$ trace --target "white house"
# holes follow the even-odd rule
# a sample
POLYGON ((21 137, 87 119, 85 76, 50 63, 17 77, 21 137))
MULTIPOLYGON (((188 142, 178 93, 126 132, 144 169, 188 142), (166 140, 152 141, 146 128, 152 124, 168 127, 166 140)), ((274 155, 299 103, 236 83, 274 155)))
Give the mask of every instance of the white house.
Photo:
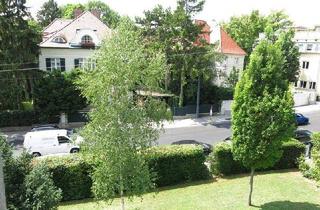
POLYGON ((303 105, 315 103, 316 97, 320 97, 320 34, 320 26, 316 26, 315 28, 311 29, 306 28, 302 27, 297 27, 294 39, 296 43, 299 48, 300 56, 300 67, 299 78, 295 85, 294 93, 295 99, 299 99, 299 105, 303 105))
POLYGON ((226 33, 223 28, 215 24, 216 23, 209 24, 205 21, 201 20, 196 20, 197 25, 203 25, 202 33, 201 38, 205 39, 208 43, 217 44, 217 51, 223 54, 224 57, 222 61, 216 63, 217 75, 215 79, 214 83, 223 87, 226 83, 225 82, 226 77, 228 77, 233 69, 237 69, 240 73, 244 67, 244 59, 247 53, 226 33))
POLYGON ((94 60, 90 59, 96 49, 100 46, 103 39, 111 35, 111 29, 100 20, 100 12, 96 11, 90 11, 82 12, 76 9, 75 14, 75 19, 56 19, 43 30, 43 39, 40 44, 39 67, 42 70, 50 71, 54 69, 58 69, 64 71, 69 71, 76 67, 82 67, 86 65, 93 67, 95 64, 94 60))

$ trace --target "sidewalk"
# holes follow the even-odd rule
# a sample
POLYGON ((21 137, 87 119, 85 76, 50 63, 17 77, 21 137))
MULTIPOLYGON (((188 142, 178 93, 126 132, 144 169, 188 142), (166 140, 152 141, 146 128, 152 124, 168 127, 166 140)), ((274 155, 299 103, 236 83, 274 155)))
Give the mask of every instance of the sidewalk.
POLYGON ((229 123, 230 121, 230 116, 229 116, 217 114, 212 116, 207 116, 198 118, 186 119, 182 119, 170 121, 165 121, 163 122, 163 126, 165 129, 176 128, 189 127, 198 126, 202 126, 215 123, 219 124, 220 123, 229 123))
POLYGON ((296 113, 307 113, 311 112, 320 111, 320 102, 316 102, 316 104, 303 106, 296 107, 294 108, 296 113))

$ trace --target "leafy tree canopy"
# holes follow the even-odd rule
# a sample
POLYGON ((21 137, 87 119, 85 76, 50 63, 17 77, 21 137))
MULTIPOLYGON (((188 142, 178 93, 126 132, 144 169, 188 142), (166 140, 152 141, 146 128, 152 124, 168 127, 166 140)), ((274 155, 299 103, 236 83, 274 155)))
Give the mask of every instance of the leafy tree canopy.
POLYGON ((53 0, 48 0, 48 1, 44 3, 40 9, 37 14, 37 18, 39 23, 42 27, 45 27, 49 25, 54 19, 62 17, 61 16, 61 11, 59 8, 57 3, 53 0))

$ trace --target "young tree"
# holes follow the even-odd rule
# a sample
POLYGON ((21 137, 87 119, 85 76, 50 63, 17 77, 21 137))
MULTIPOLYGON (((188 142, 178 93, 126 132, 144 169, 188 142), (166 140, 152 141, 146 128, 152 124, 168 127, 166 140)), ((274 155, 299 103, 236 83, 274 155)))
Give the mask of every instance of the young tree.
POLYGON ((105 40, 96 57, 97 61, 96 69, 84 73, 78 81, 83 94, 88 100, 93 108, 90 114, 90 121, 85 127, 82 134, 85 140, 82 146, 85 155, 93 156, 95 163, 93 175, 93 190, 97 198, 108 200, 113 199, 116 195, 120 195, 122 209, 124 209, 124 196, 130 197, 144 193, 153 186, 152 179, 152 174, 141 154, 158 138, 159 131, 156 127, 168 114, 165 104, 149 95, 143 97, 139 96, 139 90, 143 90, 147 93, 154 91, 161 91, 160 84, 164 76, 163 69, 167 68, 163 53, 153 50, 147 49, 140 34, 132 22, 128 18, 124 18, 110 39, 105 40))
POLYGON ((254 170, 273 166, 282 155, 281 146, 282 142, 292 136, 294 128, 294 120, 293 101, 286 73, 282 71, 284 67, 284 60, 282 52, 278 45, 266 40, 262 40, 256 47, 251 55, 249 64, 236 87, 233 106, 232 105, 233 152, 235 159, 239 160, 247 167, 251 169, 250 186, 250 190, 248 204, 252 205, 251 200, 253 185, 254 170))
POLYGON ((53 0, 48 0, 48 1, 44 3, 40 9, 37 14, 37 19, 39 23, 42 27, 45 27, 49 25, 54 19, 62 17, 61 16, 61 11, 57 3, 53 0))

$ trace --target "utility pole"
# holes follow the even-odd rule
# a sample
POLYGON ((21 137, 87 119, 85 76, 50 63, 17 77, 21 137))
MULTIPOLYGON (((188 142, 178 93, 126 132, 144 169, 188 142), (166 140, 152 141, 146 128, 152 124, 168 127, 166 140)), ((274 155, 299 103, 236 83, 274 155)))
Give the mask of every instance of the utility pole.
POLYGON ((200 87, 201 79, 201 75, 198 75, 198 81, 197 90, 197 94, 196 109, 196 118, 199 118, 200 101, 200 87))
POLYGON ((3 166, 3 162, 2 155, 0 152, 0 208, 1 210, 5 210, 7 209, 6 205, 5 188, 4 179, 3 166))

